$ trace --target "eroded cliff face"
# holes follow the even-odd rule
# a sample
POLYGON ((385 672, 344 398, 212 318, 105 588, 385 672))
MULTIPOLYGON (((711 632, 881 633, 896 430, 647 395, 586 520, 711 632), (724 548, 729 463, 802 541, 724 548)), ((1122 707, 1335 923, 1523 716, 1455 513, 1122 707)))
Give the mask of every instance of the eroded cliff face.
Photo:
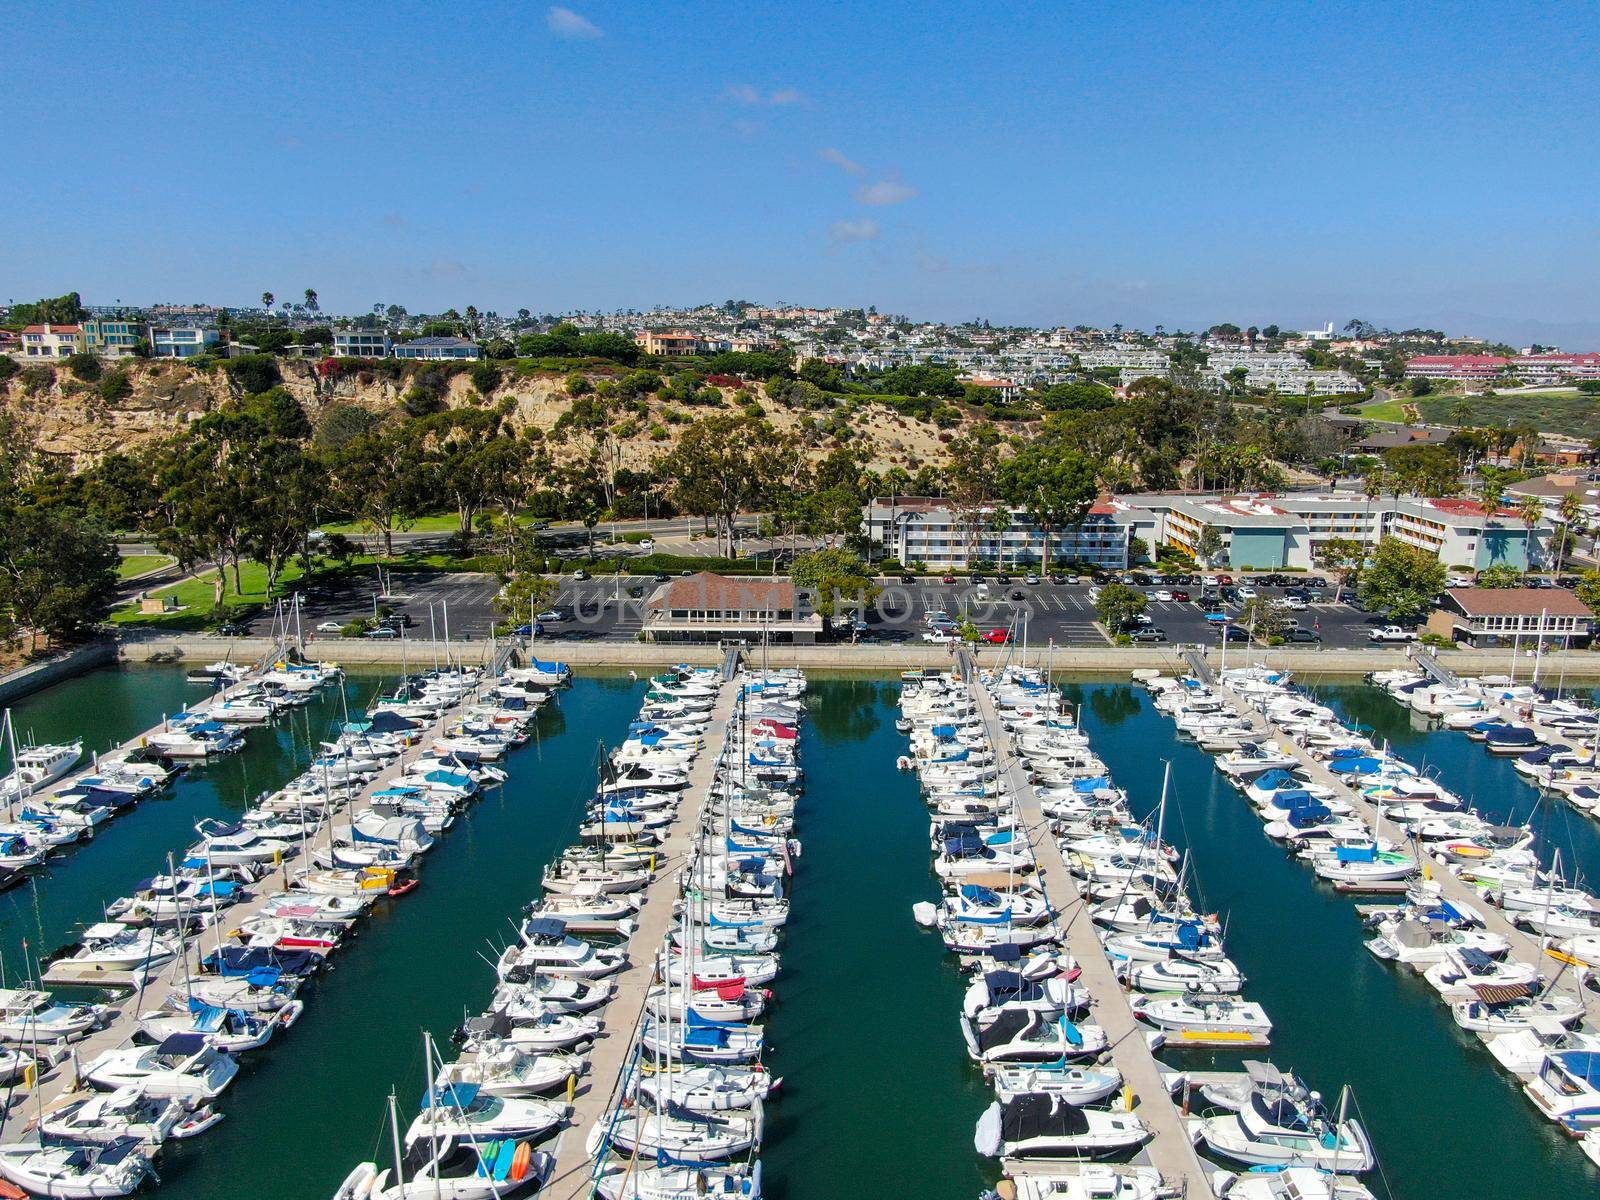
MULTIPOLYGON (((107 366, 107 372, 125 373, 129 387, 127 395, 109 399, 100 384, 78 380, 62 365, 45 372, 29 367, 0 386, 0 404, 24 416, 41 451, 81 468, 112 452, 131 449, 174 433, 241 392, 236 383, 221 369, 199 369, 179 362, 130 361, 107 366)), ((861 404, 843 419, 827 414, 791 410, 769 402, 757 384, 752 387, 767 419, 778 429, 798 433, 810 454, 820 456, 845 443, 866 450, 874 467, 903 466, 910 470, 945 459, 945 445, 958 430, 942 430, 879 405, 861 404)), ((335 376, 320 376, 313 361, 280 361, 281 384, 301 402, 314 426, 333 406, 356 405, 377 412, 397 412, 412 379, 361 368, 335 376)), ((640 470, 673 445, 686 421, 713 413, 736 411, 730 390, 727 408, 677 406, 652 398, 645 413, 623 412, 612 421, 621 466, 640 470)), ((564 374, 525 375, 509 371, 489 402, 512 401, 512 425, 519 430, 533 426, 549 434, 572 405, 564 374)), ((484 403, 465 372, 450 375, 444 401, 451 408, 484 403)), ((581 457, 592 444, 586 437, 563 440, 559 436, 546 442, 555 458, 581 457)))

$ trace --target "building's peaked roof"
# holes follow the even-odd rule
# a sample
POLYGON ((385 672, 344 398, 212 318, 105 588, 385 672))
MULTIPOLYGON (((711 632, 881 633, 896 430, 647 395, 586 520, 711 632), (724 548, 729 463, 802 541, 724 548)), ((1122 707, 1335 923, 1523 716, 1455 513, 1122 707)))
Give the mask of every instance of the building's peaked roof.
POLYGON ((692 609, 722 611, 771 612, 794 610, 796 602, 796 589, 793 583, 786 580, 729 577, 710 572, 699 572, 662 586, 650 600, 651 607, 661 609, 692 609))
POLYGON ((1558 588, 1457 588, 1448 593, 1450 600, 1468 616, 1538 616, 1543 613, 1550 617, 1588 617, 1595 614, 1570 591, 1558 588))

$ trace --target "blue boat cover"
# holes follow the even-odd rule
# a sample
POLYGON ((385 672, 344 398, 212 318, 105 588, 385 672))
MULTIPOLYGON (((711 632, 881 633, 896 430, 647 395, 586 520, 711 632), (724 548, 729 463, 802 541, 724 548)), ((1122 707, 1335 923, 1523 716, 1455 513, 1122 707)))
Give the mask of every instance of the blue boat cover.
POLYGON ((1342 846, 1337 848, 1337 861, 1342 863, 1365 862, 1375 862, 1377 858, 1377 850, 1375 844, 1365 846, 1342 846))

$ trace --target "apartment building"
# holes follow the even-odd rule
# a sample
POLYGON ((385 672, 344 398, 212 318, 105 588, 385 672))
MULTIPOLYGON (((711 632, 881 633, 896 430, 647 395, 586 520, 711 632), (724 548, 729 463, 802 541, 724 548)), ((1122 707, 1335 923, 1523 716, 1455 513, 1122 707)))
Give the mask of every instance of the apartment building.
POLYGON ((1406 371, 1408 377, 1474 382, 1514 382, 1518 384, 1556 384, 1568 381, 1600 379, 1600 353, 1565 354, 1549 353, 1519 355, 1515 357, 1488 355, 1449 355, 1419 356, 1408 360, 1406 371))
POLYGON ((1372 547, 1387 536, 1432 553, 1450 566, 1479 570, 1492 566, 1537 567, 1547 563, 1553 527, 1546 521, 1529 530, 1511 509, 1502 509, 1490 518, 1475 501, 1452 498, 1368 498, 1355 492, 1318 494, 1203 496, 1147 494, 1116 497, 1112 506, 1131 523, 1141 511, 1155 543, 1175 546, 1198 557, 1204 529, 1215 529, 1223 546, 1211 563, 1242 569, 1316 568, 1329 539, 1346 538, 1372 547))
POLYGON ((82 326, 74 324, 53 324, 29 325, 22 331, 20 353, 27 358, 59 359, 87 351, 87 342, 82 326))
MULTIPOLYGON (((967 569, 978 563, 1021 568, 1046 565, 1045 534, 1026 512, 984 505, 971 521, 955 510, 947 499, 892 496, 873 499, 863 510, 863 529, 869 539, 882 546, 885 554, 904 563, 923 563, 934 569, 967 569)), ((1080 527, 1050 530, 1048 562, 1069 561, 1119 569, 1128 566, 1134 521, 1121 519, 1111 501, 1096 503, 1080 527)))

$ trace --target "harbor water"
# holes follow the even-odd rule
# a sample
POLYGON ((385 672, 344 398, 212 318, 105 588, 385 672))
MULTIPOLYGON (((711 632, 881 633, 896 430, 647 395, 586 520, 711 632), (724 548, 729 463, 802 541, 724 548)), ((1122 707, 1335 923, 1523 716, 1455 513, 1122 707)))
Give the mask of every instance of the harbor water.
MULTIPOLYGON (((855 1194, 972 1200, 998 1171, 972 1150, 973 1126, 991 1094, 966 1059, 956 1021, 964 982, 935 935, 912 922, 911 905, 937 895, 928 859, 928 819, 912 775, 897 771, 896 680, 813 677, 801 756, 808 774, 801 812, 804 854, 769 1031, 771 1067, 785 1082, 769 1109, 764 1182, 773 1200, 831 1200, 855 1194)), ((1399 1200, 1458 1194, 1514 1198, 1575 1194, 1600 1180, 1575 1147, 1542 1120, 1476 1041, 1458 1031, 1425 982, 1368 954, 1352 900, 1332 892, 1267 838, 1246 803, 1135 687, 1085 679, 1067 687, 1096 748, 1141 815, 1155 811, 1165 760, 1174 770, 1165 836, 1191 852, 1199 897, 1227 920, 1228 947, 1275 1023, 1273 1049, 1257 1054, 1299 1071, 1330 1098, 1348 1081, 1384 1164, 1370 1186, 1399 1200)), ((414 1112, 423 1086, 420 1035, 426 1029, 442 1042, 492 991, 491 957, 534 892, 544 863, 573 838, 582 803, 593 788, 599 742, 618 740, 641 702, 643 682, 585 673, 539 716, 537 741, 508 757, 509 782, 462 814, 423 864, 416 893, 381 905, 347 948, 309 985, 305 1017, 270 1051, 252 1058, 220 1105, 228 1118, 211 1134, 163 1155, 159 1195, 189 1200, 258 1196, 323 1200, 358 1159, 386 1160, 385 1096, 395 1086, 403 1114, 414 1112)), ((290 778, 340 709, 335 693, 269 729, 251 732, 246 751, 183 777, 169 796, 139 804, 29 884, 0 898, 0 941, 13 982, 21 969, 22 946, 52 948, 190 841, 195 820, 238 812, 251 797, 290 778)), ((133 735, 197 694, 177 668, 105 669, 19 703, 16 728, 41 740, 81 734, 92 748, 133 735)), ((1376 689, 1337 685, 1321 694, 1500 820, 1525 818, 1535 795, 1510 768, 1458 734, 1413 728, 1405 711, 1376 689)), ((1591 822, 1550 801, 1535 816, 1589 881, 1600 872, 1600 838, 1591 822)), ((355 675, 346 684, 352 710, 370 699, 379 677, 355 675)), ((1185 1065, 1234 1067, 1242 1055, 1191 1055, 1185 1065)))

